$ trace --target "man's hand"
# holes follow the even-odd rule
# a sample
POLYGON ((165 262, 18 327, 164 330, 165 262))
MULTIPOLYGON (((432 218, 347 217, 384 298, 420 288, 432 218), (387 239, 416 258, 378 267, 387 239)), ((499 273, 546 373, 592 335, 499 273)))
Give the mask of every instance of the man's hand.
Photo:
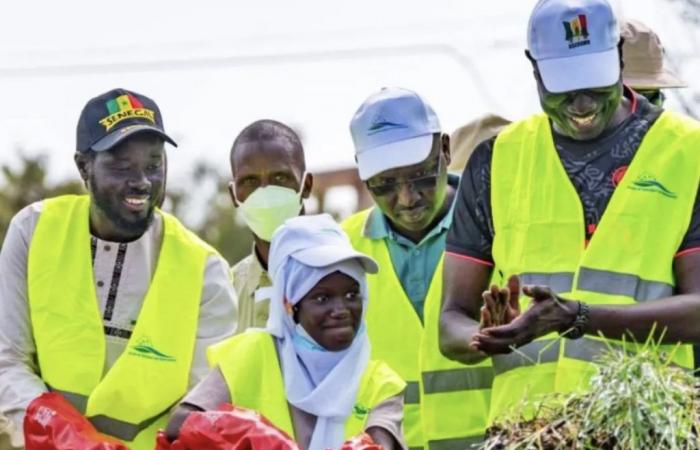
POLYGON ((473 337, 472 347, 477 350, 489 355, 510 353, 513 349, 526 344, 553 331, 563 332, 572 324, 576 316, 578 308, 576 302, 569 301, 555 295, 548 286, 524 286, 523 293, 532 299, 530 305, 526 311, 507 324, 483 329, 473 337))
POLYGON ((519 279, 515 274, 509 278, 506 288, 499 289, 497 285, 491 285, 490 290, 484 291, 482 295, 484 303, 480 310, 480 329, 482 329, 509 324, 520 315, 519 297, 520 285, 519 279))

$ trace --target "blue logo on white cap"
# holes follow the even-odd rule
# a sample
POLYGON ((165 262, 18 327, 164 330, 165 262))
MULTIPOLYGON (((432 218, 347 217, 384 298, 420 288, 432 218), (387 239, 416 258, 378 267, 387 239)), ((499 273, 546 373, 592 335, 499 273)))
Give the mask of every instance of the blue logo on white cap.
POLYGON ((371 122, 371 126, 368 128, 367 135, 372 135, 381 132, 396 129, 407 128, 407 125, 400 124, 386 120, 382 115, 378 115, 373 118, 371 122))

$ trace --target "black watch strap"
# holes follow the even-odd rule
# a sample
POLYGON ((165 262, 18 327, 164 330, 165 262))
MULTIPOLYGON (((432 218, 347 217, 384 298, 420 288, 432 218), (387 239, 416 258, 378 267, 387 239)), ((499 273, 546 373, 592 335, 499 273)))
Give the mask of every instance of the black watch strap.
POLYGON ((582 337, 585 333, 588 324, 590 308, 587 304, 579 301, 578 304, 578 311, 576 316, 570 327, 561 335, 569 339, 578 339, 582 337))

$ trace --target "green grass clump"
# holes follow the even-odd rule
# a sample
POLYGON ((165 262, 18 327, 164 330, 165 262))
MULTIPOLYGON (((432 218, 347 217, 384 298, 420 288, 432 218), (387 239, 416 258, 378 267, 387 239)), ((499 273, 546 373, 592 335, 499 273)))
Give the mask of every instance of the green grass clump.
POLYGON ((598 372, 591 380, 589 392, 581 393, 548 395, 528 404, 522 403, 504 420, 493 425, 487 432, 488 439, 481 448, 487 450, 562 450, 566 449, 655 450, 700 450, 699 426, 700 422, 700 403, 695 378, 691 372, 671 364, 672 355, 661 351, 659 344, 651 340, 642 345, 634 344, 636 351, 626 351, 619 347, 611 347, 597 360, 598 372), (526 410, 536 413, 525 415, 526 410))

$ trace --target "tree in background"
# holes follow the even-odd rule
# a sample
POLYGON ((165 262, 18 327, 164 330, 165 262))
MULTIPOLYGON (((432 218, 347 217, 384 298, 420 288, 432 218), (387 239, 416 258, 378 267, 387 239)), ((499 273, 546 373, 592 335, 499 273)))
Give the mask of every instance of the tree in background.
POLYGON ((29 204, 44 198, 67 194, 77 194, 85 192, 82 182, 78 180, 65 182, 47 186, 46 173, 46 167, 48 159, 45 155, 30 157, 20 151, 20 161, 19 168, 15 169, 6 164, 1 166, 0 195, 0 236, 3 240, 11 219, 18 211, 29 204))
MULTIPOLYGON (((164 208, 182 220, 188 227, 213 246, 232 264, 249 254, 252 243, 250 232, 236 221, 234 210, 226 188, 227 179, 214 168, 204 163, 197 163, 182 187, 168 187, 164 208)), ((0 169, 0 240, 3 240, 12 217, 25 206, 48 197, 69 194, 81 194, 86 192, 80 180, 68 181, 52 184, 46 179, 48 159, 47 155, 28 156, 19 151, 20 159, 17 169, 3 163, 0 169)))

